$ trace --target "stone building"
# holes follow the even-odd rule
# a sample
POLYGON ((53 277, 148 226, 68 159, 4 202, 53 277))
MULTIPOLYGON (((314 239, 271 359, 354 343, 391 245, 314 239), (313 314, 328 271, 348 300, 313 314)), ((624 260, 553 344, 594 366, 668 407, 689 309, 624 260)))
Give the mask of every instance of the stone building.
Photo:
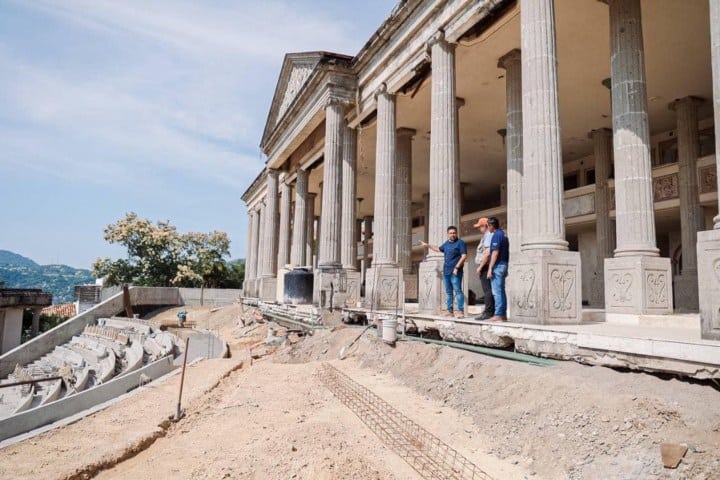
MULTIPOLYGON (((720 339, 720 224, 715 144, 720 122, 720 0, 402 0, 355 57, 325 52, 290 53, 285 57, 260 145, 268 163, 242 197, 248 208, 249 230, 245 295, 270 301, 281 298, 283 273, 296 266, 309 266, 316 270, 316 296, 327 303, 326 290, 333 288, 338 304, 393 308, 404 300, 418 302, 419 311, 436 315, 442 307, 441 258, 417 245, 419 239, 442 243, 448 225, 456 225, 471 250, 480 238, 471 226, 479 216, 498 216, 512 243, 508 291, 511 321, 541 324, 580 322, 583 308, 603 309, 606 321, 639 322, 642 316, 701 311, 704 337, 720 339)), ((464 288, 480 293, 479 279, 467 268, 464 288)))

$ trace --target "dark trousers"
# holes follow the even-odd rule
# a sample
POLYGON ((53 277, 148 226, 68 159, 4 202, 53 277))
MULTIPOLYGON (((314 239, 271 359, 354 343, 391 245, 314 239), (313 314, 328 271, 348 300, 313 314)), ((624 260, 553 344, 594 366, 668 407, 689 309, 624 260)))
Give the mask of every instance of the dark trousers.
POLYGON ((487 278, 488 266, 485 266, 480 273, 480 280, 484 296, 485 315, 489 316, 493 316, 495 311, 495 303, 492 291, 491 284, 491 280, 487 278))

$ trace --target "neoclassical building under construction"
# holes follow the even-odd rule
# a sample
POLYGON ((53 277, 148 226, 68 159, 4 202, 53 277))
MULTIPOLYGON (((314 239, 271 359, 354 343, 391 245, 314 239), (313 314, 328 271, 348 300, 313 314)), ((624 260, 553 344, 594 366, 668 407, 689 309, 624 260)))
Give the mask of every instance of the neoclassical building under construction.
POLYGON ((250 216, 245 295, 267 301, 282 300, 284 273, 295 267, 312 267, 315 272, 315 297, 327 305, 392 309, 404 302, 417 302, 420 313, 438 314, 443 307, 442 258, 418 245, 419 239, 441 244, 450 225, 457 226, 470 251, 464 284, 471 301, 481 290, 471 262, 480 234, 471 227, 479 217, 497 216, 508 233, 511 246, 508 292, 510 322, 541 324, 579 323, 584 310, 594 309, 608 321, 627 323, 675 312, 700 312, 704 338, 720 339, 720 224, 715 140, 720 133, 720 0, 403 0, 355 56, 323 52, 290 53, 285 57, 261 142, 267 165, 243 195, 250 216))

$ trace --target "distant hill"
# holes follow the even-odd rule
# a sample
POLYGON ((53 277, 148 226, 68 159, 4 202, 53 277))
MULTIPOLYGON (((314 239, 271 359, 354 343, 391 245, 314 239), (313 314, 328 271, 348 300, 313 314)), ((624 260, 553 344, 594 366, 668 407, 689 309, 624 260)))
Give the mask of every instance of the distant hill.
POLYGON ((40 288, 53 294, 53 303, 73 302, 74 289, 75 285, 94 283, 95 279, 87 269, 78 269, 64 265, 39 265, 31 259, 7 250, 0 250, 0 281, 5 282, 5 288, 40 288))

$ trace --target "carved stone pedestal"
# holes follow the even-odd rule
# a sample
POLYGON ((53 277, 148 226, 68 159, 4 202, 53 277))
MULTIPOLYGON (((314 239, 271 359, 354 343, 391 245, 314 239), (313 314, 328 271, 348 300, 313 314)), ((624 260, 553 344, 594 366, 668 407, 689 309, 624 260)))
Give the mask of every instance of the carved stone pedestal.
POLYGON ((418 296, 419 312, 425 314, 438 315, 441 311, 445 309, 443 279, 443 261, 440 257, 439 259, 428 259, 420 263, 419 269, 418 290, 418 296))
POLYGON ((344 308, 346 304, 347 288, 347 281, 346 272, 340 268, 335 269, 316 269, 314 275, 314 302, 322 308, 330 308, 337 309, 344 308))
POLYGON ((366 292, 364 303, 366 308, 378 310, 388 310, 401 309, 403 299, 399 298, 400 292, 400 286, 403 281, 403 276, 402 269, 396 267, 383 266, 369 268, 366 273, 366 292))
POLYGON ((613 314, 639 315, 650 314, 668 314, 673 312, 673 307, 671 262, 669 258, 642 256, 620 257, 605 259, 604 268, 606 321, 613 322, 613 314))
POLYGON ((523 323, 542 324, 576 324, 581 322, 582 311, 581 286, 581 262, 579 253, 562 250, 531 250, 518 253, 511 265, 508 280, 506 284, 510 321, 523 323))
POLYGON ((362 276, 360 271, 348 270, 346 273, 346 306, 351 307, 357 307, 359 302, 361 302, 361 294, 360 290, 362 281, 362 276))
POLYGON ((711 230, 709 231, 698 232, 697 252, 698 256, 698 288, 702 338, 712 340, 720 340, 720 230, 711 230))
POLYGON ((405 302, 416 301, 418 300, 418 275, 414 274, 404 274, 403 278, 404 286, 404 298, 405 302))
POLYGON ((699 308, 698 289, 698 277, 696 272, 684 272, 680 275, 676 275, 673 280, 673 284, 674 288, 673 297, 675 309, 680 312, 698 312, 699 308))
POLYGON ((259 290, 259 297, 262 301, 269 302, 275 302, 277 294, 277 277, 264 277, 258 280, 259 290))

